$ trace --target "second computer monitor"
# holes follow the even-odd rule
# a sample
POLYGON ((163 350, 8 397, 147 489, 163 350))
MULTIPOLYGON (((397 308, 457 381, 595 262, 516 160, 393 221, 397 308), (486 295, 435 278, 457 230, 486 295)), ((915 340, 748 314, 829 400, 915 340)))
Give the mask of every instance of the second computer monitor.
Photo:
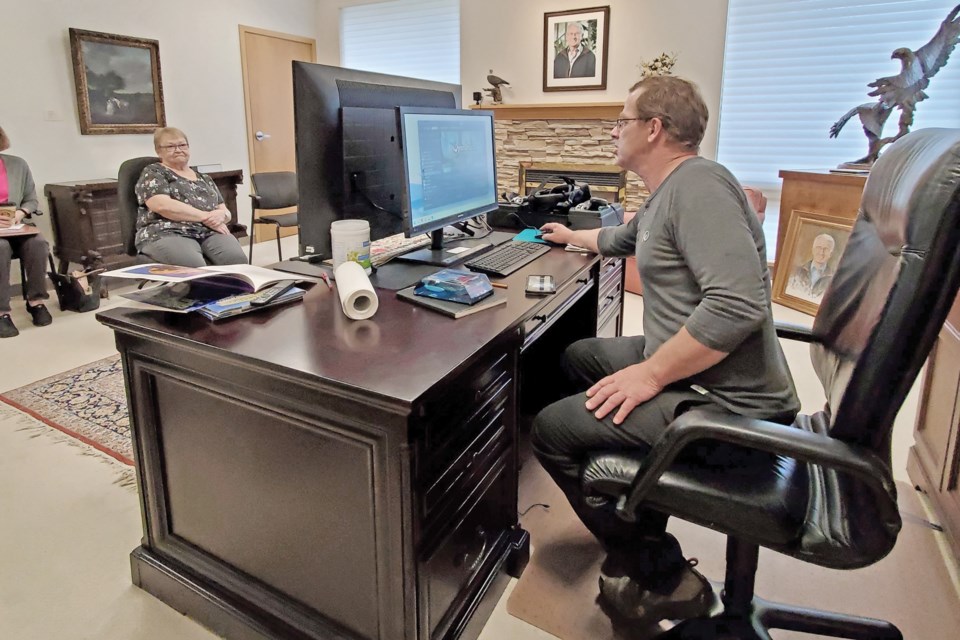
POLYGON ((403 216, 404 232, 409 237, 421 233, 433 232, 433 250, 441 250, 443 227, 498 209, 493 116, 493 111, 400 107, 400 114, 405 184, 403 216))

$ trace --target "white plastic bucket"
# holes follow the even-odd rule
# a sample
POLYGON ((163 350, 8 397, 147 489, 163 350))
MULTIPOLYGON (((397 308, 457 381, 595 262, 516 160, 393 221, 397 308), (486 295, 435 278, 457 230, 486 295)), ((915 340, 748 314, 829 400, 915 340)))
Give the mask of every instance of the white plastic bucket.
POLYGON ((333 266, 334 270, 344 262, 351 261, 359 263, 368 276, 372 273, 370 257, 370 229, 369 222, 362 220, 340 220, 331 223, 331 233, 333 266))

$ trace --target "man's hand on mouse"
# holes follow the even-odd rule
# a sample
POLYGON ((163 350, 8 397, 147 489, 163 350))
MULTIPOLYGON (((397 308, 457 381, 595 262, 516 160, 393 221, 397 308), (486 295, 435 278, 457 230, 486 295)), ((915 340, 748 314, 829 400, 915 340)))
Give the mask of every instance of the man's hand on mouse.
POLYGON ((574 232, 562 224, 551 222, 540 227, 540 237, 544 240, 548 242, 560 244, 568 244, 572 239, 574 232))

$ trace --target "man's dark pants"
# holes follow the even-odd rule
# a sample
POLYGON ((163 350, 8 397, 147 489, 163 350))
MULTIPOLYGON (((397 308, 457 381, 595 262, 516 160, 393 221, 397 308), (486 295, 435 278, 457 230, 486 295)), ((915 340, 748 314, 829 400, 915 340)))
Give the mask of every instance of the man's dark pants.
POLYGON ((641 507, 634 523, 629 523, 616 516, 614 500, 596 508, 585 503, 580 480, 581 465, 595 452, 625 450, 640 452, 648 451, 666 426, 682 413, 697 406, 715 406, 708 398, 688 388, 668 388, 649 401, 634 408, 622 425, 613 425, 615 410, 601 421, 585 408, 585 391, 602 378, 628 366, 643 361, 645 339, 641 337, 595 338, 581 340, 568 347, 563 357, 563 367, 575 393, 546 407, 535 418, 532 431, 532 446, 539 461, 561 489, 582 522, 598 539, 619 569, 650 588, 662 584, 678 574, 686 562, 676 539, 666 532, 668 515, 641 507))

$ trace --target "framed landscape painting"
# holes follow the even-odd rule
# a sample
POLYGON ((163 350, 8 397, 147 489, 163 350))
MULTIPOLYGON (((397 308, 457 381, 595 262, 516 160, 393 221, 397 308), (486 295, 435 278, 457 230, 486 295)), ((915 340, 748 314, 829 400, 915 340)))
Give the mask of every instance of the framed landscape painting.
POLYGON ((782 252, 777 258, 776 270, 773 288, 773 301, 815 316, 823 295, 831 281, 852 230, 851 220, 809 212, 794 210, 790 214, 782 252))
POLYGON ((155 129, 166 125, 161 78, 158 41, 70 28, 69 33, 81 131, 82 134, 152 133, 155 129))
POLYGON ((544 64, 543 91, 600 90, 606 89, 608 41, 610 6, 544 13, 544 64))

